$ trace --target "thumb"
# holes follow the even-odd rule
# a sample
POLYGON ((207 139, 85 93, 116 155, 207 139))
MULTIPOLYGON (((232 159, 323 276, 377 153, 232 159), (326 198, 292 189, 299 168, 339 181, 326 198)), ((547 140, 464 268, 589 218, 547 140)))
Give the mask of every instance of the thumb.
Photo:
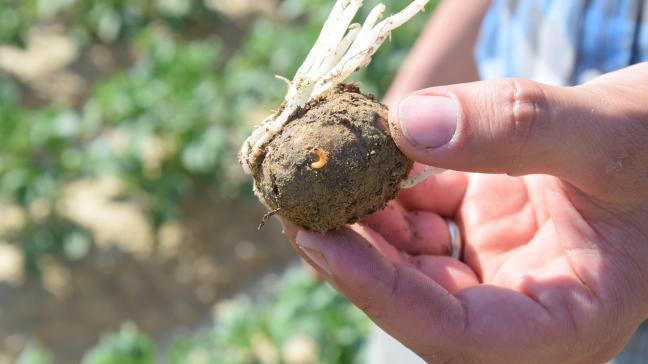
POLYGON ((413 267, 402 262, 391 262, 357 232, 347 227, 323 234, 300 230, 297 234, 296 241, 298 246, 318 269, 325 273, 326 279, 384 330, 423 357, 427 354, 443 355, 452 351, 461 343, 466 321, 465 311, 459 300, 434 281, 413 267))
POLYGON ((613 135, 620 132, 611 132, 610 127, 619 127, 623 123, 610 123, 616 117, 609 109, 610 100, 603 95, 583 87, 555 87, 520 79, 503 79, 423 89, 408 96, 391 109, 390 122, 392 135, 401 150, 413 160, 438 167, 464 171, 518 175, 538 173, 549 174, 562 178, 585 190, 591 190, 592 183, 602 178, 609 166, 614 165, 613 135))

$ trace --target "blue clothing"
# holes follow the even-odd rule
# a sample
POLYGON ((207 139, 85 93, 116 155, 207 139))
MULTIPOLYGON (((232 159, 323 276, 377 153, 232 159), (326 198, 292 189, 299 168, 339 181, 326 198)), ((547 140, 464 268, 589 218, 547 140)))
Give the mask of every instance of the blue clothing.
POLYGON ((648 0, 492 0, 492 4, 483 22, 476 52, 479 71, 483 79, 506 77, 520 77, 556 85, 574 85, 583 83, 601 74, 610 72, 637 63, 648 60, 648 0))

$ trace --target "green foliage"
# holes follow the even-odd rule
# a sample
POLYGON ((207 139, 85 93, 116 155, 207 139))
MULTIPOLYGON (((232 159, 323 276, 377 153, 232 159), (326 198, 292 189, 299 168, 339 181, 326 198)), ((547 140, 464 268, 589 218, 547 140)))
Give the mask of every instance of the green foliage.
POLYGON ((20 242, 23 252, 24 267, 28 273, 38 274, 40 271, 39 263, 41 257, 50 255, 56 256, 63 259, 74 260, 81 258, 88 252, 90 243, 92 238, 88 232, 71 221, 56 214, 52 214, 39 221, 29 220, 19 231, 9 234, 8 238, 12 241, 20 242))
POLYGON ((362 355, 368 330, 368 321, 365 315, 327 285, 318 282, 301 270, 291 270, 283 279, 281 285, 273 301, 266 301, 259 305, 254 305, 242 299, 226 307, 217 318, 217 325, 211 330, 196 337, 178 341, 172 348, 170 355, 171 363, 184 363, 191 362, 190 358, 200 357, 206 359, 205 363, 236 364, 257 363, 282 363, 290 350, 289 346, 300 340, 306 351, 319 363, 326 364, 359 362, 362 355))
MULTIPOLYGON (((76 40, 82 59, 87 56, 88 45, 118 41, 129 50, 133 61, 131 65, 96 82, 89 94, 76 108, 52 103, 36 109, 24 107, 28 88, 7 76, 0 75, 0 135, 4 136, 0 149, 0 203, 14 204, 27 211, 27 222, 19 231, 0 238, 22 245, 28 268, 35 268, 40 255, 73 251, 76 259, 88 248, 72 249, 81 246, 79 236, 91 242, 92 238, 80 227, 65 219, 57 208, 65 185, 82 177, 115 176, 127 186, 123 198, 135 203, 145 211, 155 230, 170 218, 181 216, 180 204, 187 194, 204 188, 223 197, 233 199, 251 196, 251 181, 243 175, 236 161, 238 148, 255 123, 277 106, 286 91, 285 85, 274 78, 275 74, 291 77, 309 50, 333 4, 332 0, 283 0, 272 19, 260 18, 253 22, 239 44, 232 45, 222 32, 214 31, 224 17, 205 8, 203 0, 112 0, 108 1, 76 0, 11 0, 0 3, 0 42, 23 40, 32 25, 54 20, 65 26, 65 32, 76 40), (44 203, 52 207, 45 216, 34 216, 32 206, 44 203)), ((427 15, 420 15, 394 33, 375 56, 370 66, 355 76, 363 90, 382 97, 398 67, 426 20, 427 15)), ((407 5, 409 0, 391 1, 386 12, 395 12, 407 5)), ((360 17, 364 18, 376 0, 367 1, 360 17)))
POLYGON ((51 354, 48 353, 43 347, 38 344, 30 343, 17 359, 15 364, 50 364, 52 361, 51 354))
MULTIPOLYGON (((347 364, 363 362, 369 321, 363 313, 352 305, 329 286, 316 281, 302 269, 293 269, 282 277, 277 291, 271 295, 263 297, 259 303, 253 304, 245 298, 237 299, 220 310, 213 328, 192 336, 176 338, 167 350, 166 361, 172 364, 197 363, 222 364, 237 364, 282 363, 300 358, 321 364, 347 364)), ((155 354, 165 351, 154 347, 152 340, 131 324, 124 324, 118 332, 103 335, 97 345, 85 354, 81 364, 147 364, 155 362, 155 354)), ((21 355, 18 364, 50 364, 50 355, 39 346, 30 345, 21 355)))
POLYGON ((108 147, 105 138, 98 138, 89 145, 90 164, 101 168, 95 174, 117 174, 135 196, 143 197, 142 202, 154 226, 158 227, 171 216, 178 215, 177 207, 181 197, 201 183, 208 184, 218 182, 213 189, 237 188, 228 183, 233 180, 226 175, 226 167, 236 163, 237 133, 242 124, 227 118, 223 101, 219 98, 221 81, 213 69, 219 58, 219 40, 211 38, 184 44, 167 32, 148 29, 139 33, 134 43, 140 56, 131 69, 98 84, 86 107, 87 118, 96 118, 114 135, 120 135, 124 140, 119 147, 108 147))
MULTIPOLYGON (((153 228, 160 227, 167 219, 181 215, 180 203, 187 194, 202 188, 231 199, 251 197, 250 179, 245 178, 235 160, 239 145, 258 121, 280 102, 287 88, 273 76, 277 74, 291 78, 312 45, 334 1, 330 0, 282 0, 274 18, 254 20, 237 45, 215 30, 228 20, 205 7, 203 0, 8 0, 0 2, 0 43, 24 44, 32 26, 53 23, 65 26, 65 33, 74 40, 81 58, 87 58, 92 44, 118 44, 129 51, 130 65, 95 82, 87 97, 73 107, 52 103, 36 108, 28 106, 30 87, 0 72, 0 204, 16 205, 25 212, 24 224, 0 233, 0 240, 18 244, 23 251, 26 270, 37 273, 40 259, 48 254, 71 260, 82 258, 91 248, 93 236, 75 222, 67 219, 59 208, 65 186, 78 179, 105 176, 117 177, 127 186, 123 197, 144 209, 153 228)), ((177 339, 168 352, 168 362, 258 363, 270 356, 271 362, 282 362, 290 346, 302 339, 321 363, 355 363, 361 359, 368 322, 365 316, 327 286, 318 283, 302 273, 292 272, 285 278, 275 298, 255 305, 243 300, 221 311, 213 328, 195 336, 177 339)), ((385 43, 369 67, 355 76, 363 90, 381 97, 431 11, 393 32, 392 40, 385 43)), ((84 358, 83 363, 153 363, 156 351, 150 339, 131 325, 124 325, 119 332, 105 336, 84 358)), ((20 355, 19 364, 41 364, 51 362, 49 354, 35 344, 20 355)), ((410 0, 394 0, 388 4, 388 13, 402 9, 410 0)), ((367 0, 361 18, 379 0, 367 0)))
POLYGON ((130 324, 123 324, 119 332, 104 335, 97 346, 87 352, 82 361, 82 364, 152 364, 154 361, 154 346, 152 341, 146 336, 138 331, 134 325, 130 324))
POLYGON ((32 274, 38 272, 38 263, 40 256, 63 253, 69 241, 82 237, 86 240, 92 240, 87 231, 71 221, 61 216, 53 206, 61 196, 63 184, 83 175, 83 150, 79 142, 84 136, 84 124, 73 111, 53 106, 31 111, 20 106, 19 102, 21 95, 18 85, 7 78, 0 78, 0 133, 3 137, 3 141, 0 145, 0 203, 9 202, 22 207, 27 213, 26 222, 15 230, 7 231, 0 237, 20 245, 24 253, 25 269, 32 274))
POLYGON ((77 116, 72 110, 62 110, 54 106, 36 110, 27 110, 17 103, 20 94, 16 84, 7 79, 0 79, 0 114, 2 118, 0 124, 0 133, 3 137, 3 142, 0 146, 0 201, 10 198, 22 205, 27 205, 37 199, 56 199, 60 191, 60 181, 66 181, 79 174, 81 166, 78 147, 69 141, 78 138, 81 125, 78 121, 77 116))
POLYGON ((206 8, 202 0, 137 0, 133 1, 121 0, 96 1, 92 0, 4 0, 0 5, 0 43, 8 42, 23 44, 30 28, 37 24, 54 20, 62 20, 67 24, 69 34, 82 43, 88 44, 95 42, 112 42, 132 36, 152 22, 161 22, 181 32, 185 31, 195 23, 201 24, 209 29, 211 24, 215 24, 219 16, 215 13, 206 8))

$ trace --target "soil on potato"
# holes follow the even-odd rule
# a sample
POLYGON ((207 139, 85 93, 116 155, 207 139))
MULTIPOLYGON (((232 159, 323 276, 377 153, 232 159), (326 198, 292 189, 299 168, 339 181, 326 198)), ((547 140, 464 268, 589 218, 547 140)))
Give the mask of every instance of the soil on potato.
POLYGON ((371 96, 363 95, 356 86, 344 85, 313 101, 297 113, 281 132, 268 143, 264 157, 254 172, 256 187, 271 208, 298 226, 314 231, 325 232, 353 222, 385 207, 386 203, 397 195, 400 181, 407 176, 413 164, 401 153, 391 138, 387 121, 389 111, 371 96))

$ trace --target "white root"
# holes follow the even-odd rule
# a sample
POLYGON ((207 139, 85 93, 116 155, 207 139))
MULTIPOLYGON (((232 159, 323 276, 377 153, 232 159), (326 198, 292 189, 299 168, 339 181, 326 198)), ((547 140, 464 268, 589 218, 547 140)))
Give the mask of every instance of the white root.
MULTIPOLYGON (((406 22, 423 9, 430 0, 415 0, 403 10, 377 23, 386 8, 382 3, 373 8, 362 26, 350 24, 362 5, 363 0, 337 0, 314 45, 291 81, 287 80, 288 90, 281 110, 267 117, 252 133, 244 143, 240 153, 243 167, 246 173, 250 174, 258 159, 264 153, 267 143, 281 131, 293 113, 310 101, 343 82, 354 72, 367 66, 370 62, 373 55, 392 31, 406 22)), ((403 181, 403 185, 407 182, 417 176, 403 181)))
POLYGON ((320 77, 325 73, 336 65, 341 59, 355 40, 359 33, 361 29, 360 25, 354 22, 351 26, 348 32, 339 44, 337 48, 327 60, 323 63, 319 73, 320 77))
POLYGON ((285 77, 280 75, 275 75, 275 78, 284 82, 289 87, 291 86, 292 82, 292 81, 285 77))
POLYGON ((439 174, 445 171, 445 169, 435 167, 431 166, 426 166, 422 171, 415 175, 404 180, 400 182, 400 187, 404 189, 413 187, 424 181, 428 176, 439 174))

